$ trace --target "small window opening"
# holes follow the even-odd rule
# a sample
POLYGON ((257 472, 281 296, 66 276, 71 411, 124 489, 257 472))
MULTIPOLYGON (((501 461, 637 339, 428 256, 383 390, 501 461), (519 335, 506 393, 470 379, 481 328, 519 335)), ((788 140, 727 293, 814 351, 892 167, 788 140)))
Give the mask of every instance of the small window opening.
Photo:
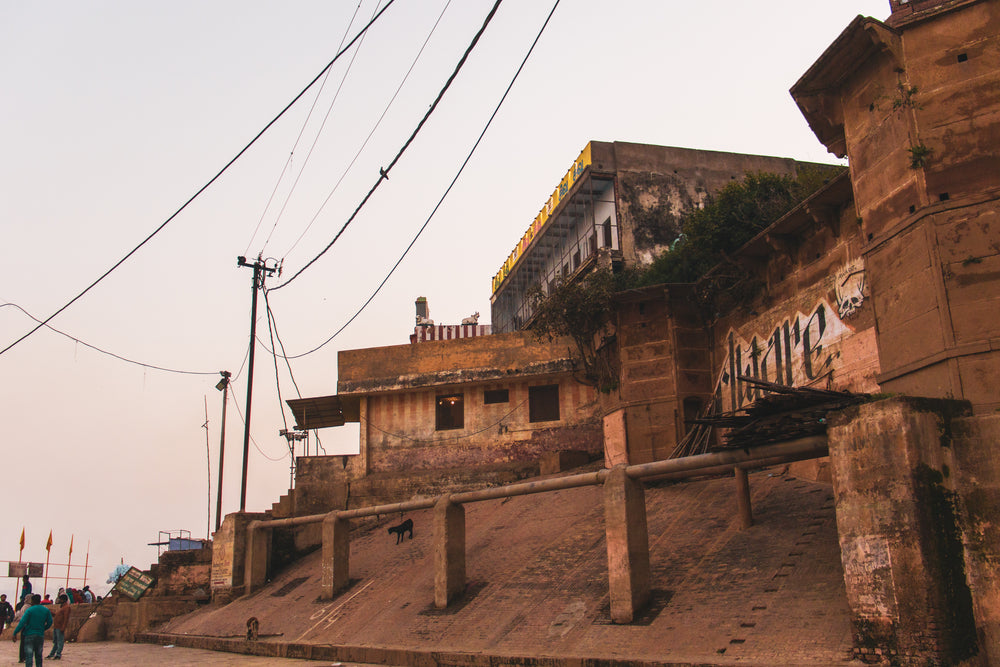
POLYGON ((957 59, 958 62, 965 62, 969 59, 967 53, 960 53, 962 54, 958 54, 957 59))
POLYGON ((910 205, 909 209, 909 213, 915 213, 916 207, 915 205, 910 205))
POLYGON ((945 192, 939 194, 939 200, 942 201, 948 201, 950 197, 949 193, 945 192))
POLYGON ((611 219, 609 216, 602 225, 604 241, 603 247, 610 248, 612 247, 612 238, 611 219))
POLYGON ((581 255, 578 249, 573 256, 573 266, 574 270, 580 266, 581 260, 581 255))
POLYGON ((463 394, 450 394, 437 396, 436 417, 436 430, 451 430, 464 428, 464 415, 463 394))
POLYGON ((560 419, 559 402, 559 385, 548 385, 529 387, 529 422, 556 421, 560 419))
POLYGON ((484 390, 484 404, 494 404, 509 403, 509 390, 507 389, 484 390))

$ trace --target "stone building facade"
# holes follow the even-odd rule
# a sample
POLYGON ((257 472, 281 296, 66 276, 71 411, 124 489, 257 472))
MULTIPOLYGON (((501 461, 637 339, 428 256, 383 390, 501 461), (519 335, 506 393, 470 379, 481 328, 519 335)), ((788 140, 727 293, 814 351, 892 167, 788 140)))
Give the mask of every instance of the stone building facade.
POLYGON ((547 289, 558 280, 574 280, 601 264, 628 267, 648 264, 678 238, 680 218, 688 211, 703 206, 711 194, 749 172, 766 172, 791 175, 808 163, 782 158, 630 143, 591 141, 583 150, 492 280, 491 309, 493 332, 501 333, 519 330, 530 322, 532 314, 528 291, 537 285, 547 289))
POLYGON ((1000 409, 995 380, 1000 374, 1000 321, 994 316, 1000 303, 1000 101, 1000 18, 996 2, 895 2, 888 23, 861 17, 853 21, 790 91, 814 131, 831 152, 848 158, 876 323, 881 371, 877 378, 884 391, 968 399, 980 414, 1000 409))

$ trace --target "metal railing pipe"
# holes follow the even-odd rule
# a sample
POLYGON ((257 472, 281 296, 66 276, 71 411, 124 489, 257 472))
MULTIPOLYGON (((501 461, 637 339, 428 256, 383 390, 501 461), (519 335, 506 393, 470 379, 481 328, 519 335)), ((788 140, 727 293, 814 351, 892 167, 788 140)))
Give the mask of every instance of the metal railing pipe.
POLYGON ((626 474, 633 479, 671 473, 688 472, 723 465, 731 466, 742 463, 779 456, 800 456, 808 458, 826 455, 827 449, 827 437, 823 434, 780 443, 757 446, 750 449, 742 449, 711 453, 634 465, 626 467, 626 474))

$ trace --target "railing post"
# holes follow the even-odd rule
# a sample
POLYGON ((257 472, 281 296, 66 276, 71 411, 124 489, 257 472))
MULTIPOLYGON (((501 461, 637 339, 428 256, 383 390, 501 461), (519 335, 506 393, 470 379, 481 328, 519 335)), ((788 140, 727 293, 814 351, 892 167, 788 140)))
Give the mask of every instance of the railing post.
POLYGON ((466 585, 465 550, 465 513, 463 505, 452 503, 449 496, 443 496, 434 506, 434 558, 435 606, 440 609, 445 608, 454 599, 463 593, 466 585))
POLYGON ((734 472, 738 512, 740 523, 740 527, 744 530, 750 528, 753 524, 752 510, 748 477, 747 470, 740 466, 734 466, 734 472))
POLYGON ((644 605, 648 602, 650 594, 650 572, 648 538, 643 484, 628 477, 623 464, 611 469, 604 485, 606 541, 608 556, 609 590, 611 618, 616 623, 631 623, 644 605))
POLYGON ((327 600, 332 599, 335 594, 347 586, 349 582, 350 521, 340 517, 337 512, 332 512, 324 518, 322 525, 322 582, 321 599, 327 600))
POLYGON ((262 526, 260 521, 253 521, 248 525, 247 530, 245 577, 245 594, 249 595, 265 585, 267 581, 268 568, 270 553, 271 531, 269 527, 262 526))

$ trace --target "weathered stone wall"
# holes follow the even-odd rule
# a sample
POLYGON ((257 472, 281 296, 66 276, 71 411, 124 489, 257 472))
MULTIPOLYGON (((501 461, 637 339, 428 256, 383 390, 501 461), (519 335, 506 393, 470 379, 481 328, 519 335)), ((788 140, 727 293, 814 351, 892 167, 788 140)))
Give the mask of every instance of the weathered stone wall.
POLYGON ((431 341, 423 343, 339 351, 338 356, 338 394, 342 396, 359 395, 377 392, 401 391, 469 382, 483 382, 505 380, 513 375, 528 376, 567 372, 574 366, 567 352, 574 343, 566 338, 553 341, 540 340, 532 333, 516 332, 448 341, 431 341))
POLYGON ((612 451, 605 462, 609 467, 622 462, 637 464, 668 458, 678 441, 687 431, 685 419, 695 417, 711 399, 712 385, 709 339, 691 287, 678 285, 666 286, 661 285, 629 292, 622 296, 616 308, 618 353, 620 358, 620 386, 610 399, 601 399, 606 412, 621 412, 610 422, 605 419, 606 431, 624 428, 624 460, 612 451))
POLYGON ((766 392, 740 380, 739 375, 791 386, 815 386, 861 392, 878 392, 879 361, 873 312, 868 296, 867 269, 860 255, 861 239, 850 191, 824 205, 829 217, 824 221, 812 221, 809 202, 799 207, 778 224, 796 228, 792 237, 788 231, 772 233, 787 240, 748 272, 747 281, 758 280, 761 286, 758 295, 744 303, 736 303, 712 325, 714 388, 717 406, 726 412, 747 406, 766 392))
POLYGON ((977 632, 986 663, 1000 661, 1000 522, 1000 459, 1000 414, 958 419, 952 422, 952 474, 948 478, 956 488, 962 508, 963 532, 966 572, 973 599, 977 632))
POLYGON ((362 425, 367 443, 368 473, 376 473, 486 466, 523 461, 537 461, 544 453, 561 449, 600 453, 601 445, 594 389, 563 376, 485 384, 470 383, 447 390, 464 396, 464 427, 459 429, 435 430, 436 390, 373 395, 368 398, 367 418, 362 425), (529 386, 555 384, 559 385, 560 417, 558 421, 530 422, 528 400, 529 386), (509 400, 503 403, 484 404, 484 389, 507 389, 509 400))
POLYGON ((241 594, 244 588, 247 527, 251 521, 267 519, 266 513, 244 513, 229 513, 224 519, 219 530, 213 534, 212 564, 210 585, 212 599, 225 602, 241 594))
POLYGON ((971 411, 967 403, 894 398, 850 408, 830 417, 828 436, 839 534, 847 593, 853 616, 855 644, 860 653, 893 655, 904 664, 954 664, 979 653, 974 627, 972 599, 966 577, 962 544, 962 520, 955 493, 949 489, 952 420, 971 411))
MULTIPOLYGON (((679 220, 688 211, 705 203, 709 196, 734 180, 742 179, 747 172, 764 172, 793 175, 804 163, 787 158, 647 145, 615 141, 611 146, 611 160, 602 151, 594 150, 594 171, 608 171, 612 160, 616 183, 616 205, 622 255, 627 267, 648 264, 675 240, 679 232, 679 220)), ((593 147, 602 142, 592 142, 593 147)))
POLYGON ((205 548, 196 550, 166 551, 159 556, 157 563, 151 566, 149 572, 155 579, 155 586, 146 594, 156 596, 196 595, 207 598, 211 589, 210 581, 213 556, 212 543, 205 543, 205 548))
POLYGON ((1000 301, 1000 115, 1000 70, 996 66, 1000 45, 1000 2, 956 0, 949 2, 921 2, 893 15, 893 29, 871 19, 857 19, 791 91, 814 129, 831 151, 848 156, 861 227, 882 365, 878 381, 885 390, 918 395, 967 398, 979 414, 988 414, 1000 406, 993 380, 1000 372, 1000 321, 993 315, 1000 301))
POLYGON ((346 468, 346 456, 310 456, 296 458, 296 487, 294 491, 294 516, 301 516, 324 513, 337 509, 345 509, 347 502, 348 488, 346 468))

